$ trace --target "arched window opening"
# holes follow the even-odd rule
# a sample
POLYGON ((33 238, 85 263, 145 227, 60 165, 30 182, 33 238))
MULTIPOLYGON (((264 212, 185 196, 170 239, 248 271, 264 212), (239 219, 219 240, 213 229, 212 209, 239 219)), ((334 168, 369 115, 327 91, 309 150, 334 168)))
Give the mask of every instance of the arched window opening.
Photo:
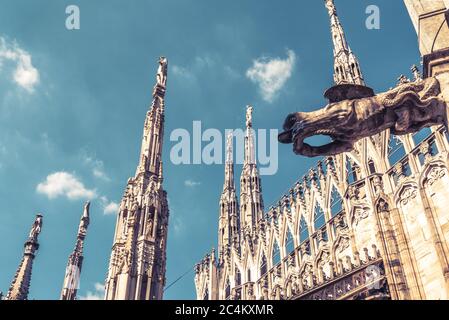
POLYGON ((359 169, 358 165, 352 161, 349 157, 346 157, 346 169, 347 183, 350 184, 351 184, 357 181, 359 177, 358 178, 358 173, 359 169))
POLYGON ((331 199, 330 208, 332 217, 336 216, 338 214, 342 211, 343 207, 343 201, 340 194, 334 185, 332 188, 331 195, 331 199))
POLYGON ((275 241, 273 246, 272 257, 272 265, 275 266, 276 266, 281 262, 280 249, 278 244, 277 241, 275 241))
POLYGON ((314 219, 314 225, 315 231, 320 229, 326 224, 324 212, 318 203, 315 204, 314 219))
POLYGON ((231 288, 229 278, 226 282, 225 291, 225 297, 226 299, 230 297, 229 296, 231 295, 231 288))
POLYGON ((241 284, 241 275, 240 271, 238 267, 236 267, 235 270, 235 276, 236 286, 240 286, 241 284))
POLYGON ((307 240, 308 240, 309 236, 308 227, 304 217, 303 215, 300 221, 299 233, 300 237, 300 243, 302 243, 307 240))
POLYGON ((375 174, 377 172, 374 161, 371 158, 368 162, 368 167, 370 175, 373 174, 375 174))
POLYGON ((260 272, 261 276, 265 275, 267 272, 267 260, 265 254, 263 254, 260 265, 260 272))
POLYGON ((417 146, 432 134, 432 130, 429 128, 423 128, 423 129, 413 135, 413 140, 415 144, 415 146, 417 146))
POLYGON ((209 300, 209 293, 208 288, 206 288, 204 293, 203 300, 205 301, 209 300))
POLYGON ((294 245, 294 241, 293 236, 289 229, 288 228, 287 235, 285 242, 285 245, 287 254, 289 254, 293 252, 295 248, 294 245))
POLYGON ((404 146, 402 142, 397 136, 391 135, 389 143, 388 152, 388 157, 391 167, 395 164, 405 156, 406 154, 404 146))

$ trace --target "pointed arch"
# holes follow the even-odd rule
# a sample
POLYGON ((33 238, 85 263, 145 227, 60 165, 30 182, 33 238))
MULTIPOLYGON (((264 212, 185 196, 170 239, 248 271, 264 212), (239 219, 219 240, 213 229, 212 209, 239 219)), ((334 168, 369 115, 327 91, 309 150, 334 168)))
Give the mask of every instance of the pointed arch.
POLYGON ((439 179, 444 177, 448 173, 448 169, 443 161, 437 160, 439 161, 433 161, 425 165, 421 173, 420 179, 419 180, 419 184, 420 188, 426 188, 428 184, 432 185, 433 183, 439 179))

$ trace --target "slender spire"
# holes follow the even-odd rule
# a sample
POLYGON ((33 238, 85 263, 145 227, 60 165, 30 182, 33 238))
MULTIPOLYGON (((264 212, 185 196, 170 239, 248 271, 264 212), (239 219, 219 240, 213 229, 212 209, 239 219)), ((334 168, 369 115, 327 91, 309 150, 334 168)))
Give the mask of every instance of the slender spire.
POLYGON ((153 99, 150 109, 147 113, 144 126, 141 150, 140 155, 140 161, 136 171, 136 176, 141 173, 149 173, 158 176, 162 179, 162 149, 163 139, 165 102, 164 102, 166 89, 168 62, 165 57, 160 57, 158 61, 159 65, 156 77, 156 83, 153 89, 153 99))
POLYGON ((255 164, 255 156, 254 141, 252 123, 252 119, 253 107, 249 105, 248 104, 246 111, 246 125, 245 146, 245 156, 244 160, 245 164, 255 164))
POLYGON ((227 136, 226 149, 226 153, 225 174, 225 180, 223 188, 223 193, 227 190, 235 190, 234 177, 234 173, 233 152, 233 134, 232 132, 227 136))
POLYGON ((232 164, 233 162, 233 133, 231 132, 228 133, 226 144, 226 164, 232 164))
POLYGON ((158 61, 158 68, 156 76, 156 83, 153 89, 151 107, 147 113, 144 125, 140 156, 135 176, 129 179, 118 212, 116 228, 105 289, 105 300, 162 300, 166 278, 166 249, 169 214, 167 194, 162 185, 163 181, 162 150, 164 130, 164 122, 165 96, 167 81, 167 73, 168 63, 166 57, 160 57, 158 61))
POLYGON ((258 222, 263 216, 263 204, 261 182, 255 159, 255 149, 252 122, 253 106, 247 106, 246 115, 246 127, 244 157, 244 162, 240 182, 240 214, 241 232, 245 229, 249 229, 252 231, 258 226, 258 222))
POLYGON ((87 233, 87 229, 90 221, 89 212, 90 206, 90 202, 86 202, 80 221, 77 236, 75 248, 69 257, 67 265, 66 270, 63 287, 61 294, 61 300, 75 300, 79 286, 80 276, 82 267, 83 257, 83 253, 84 241, 87 233))
POLYGON ((228 246, 233 245, 239 245, 239 239, 238 239, 240 227, 238 207, 238 203, 235 186, 234 177, 233 148, 233 134, 231 131, 227 137, 226 148, 225 179, 224 180, 223 191, 220 200, 219 236, 219 245, 218 249, 220 258, 228 246))
POLYGON ((339 19, 335 5, 333 0, 325 0, 325 4, 329 14, 331 30, 333 42, 334 64, 334 80, 335 84, 350 84, 365 85, 359 62, 357 58, 348 45, 344 31, 339 19))
POLYGON ((38 214, 35 219, 30 231, 27 241, 25 243, 24 255, 13 280, 8 292, 6 299, 9 300, 27 300, 31 278, 33 262, 35 257, 35 254, 39 247, 38 241, 38 237, 41 231, 43 218, 41 214, 38 214))

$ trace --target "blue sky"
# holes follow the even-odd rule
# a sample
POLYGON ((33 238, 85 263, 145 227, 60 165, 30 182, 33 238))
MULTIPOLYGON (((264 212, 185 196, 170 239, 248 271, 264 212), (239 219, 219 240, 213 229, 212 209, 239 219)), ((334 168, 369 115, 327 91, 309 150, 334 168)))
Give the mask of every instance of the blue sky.
MULTIPOLYGON (((165 54, 169 60, 164 154, 165 188, 168 193, 171 213, 168 246, 167 283, 171 282, 198 262, 217 243, 218 202, 222 187, 223 167, 219 165, 172 165, 169 160, 169 152, 174 143, 169 141, 169 133, 176 128, 192 129, 192 121, 201 120, 203 128, 238 128, 245 125, 245 105, 254 104, 254 124, 256 128, 279 129, 286 115, 294 111, 315 109, 324 106, 323 92, 332 84, 332 51, 327 13, 322 0, 243 1, 169 0, 161 1, 139 0, 54 1, 50 0, 2 0, 0 15, 0 290, 6 292, 21 258, 23 245, 36 212, 44 213, 44 223, 40 239, 41 246, 34 265, 30 299, 58 299, 68 256, 73 248, 82 207, 86 197, 94 197, 91 208, 91 223, 86 241, 85 256, 79 296, 92 298, 101 293, 98 284, 105 280, 116 218, 113 214, 104 214, 105 207, 113 208, 120 200, 127 179, 134 174, 137 163, 145 114, 150 104, 158 57, 165 54), (259 85, 248 77, 247 72, 257 61, 262 64, 275 61, 282 74, 262 90, 259 85), (71 4, 77 4, 81 11, 81 30, 70 31, 65 28, 65 7, 71 4), (59 178, 65 182, 58 190, 48 187, 59 178), (269 91, 270 85, 275 86, 274 93, 269 91)), ((416 35, 402 0, 336 0, 336 4, 351 47, 359 57, 367 84, 379 92, 392 87, 400 74, 409 74, 410 65, 419 63, 416 35), (365 8, 372 3, 380 7, 381 30, 365 29, 365 8)), ((316 160, 294 156, 289 145, 279 147, 279 169, 276 175, 262 177, 265 205, 275 202, 316 160)), ((195 299, 192 272, 165 292, 166 299, 195 299)), ((236 167, 236 179, 240 177, 240 167, 236 167)))

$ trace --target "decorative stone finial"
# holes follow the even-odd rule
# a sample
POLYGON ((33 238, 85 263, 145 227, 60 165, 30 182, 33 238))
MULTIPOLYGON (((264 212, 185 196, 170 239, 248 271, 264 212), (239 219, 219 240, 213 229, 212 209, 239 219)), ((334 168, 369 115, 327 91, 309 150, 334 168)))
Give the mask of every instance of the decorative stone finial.
POLYGON ((251 128, 252 126, 252 119, 253 107, 250 105, 248 105, 246 111, 246 126, 247 128, 251 128))

